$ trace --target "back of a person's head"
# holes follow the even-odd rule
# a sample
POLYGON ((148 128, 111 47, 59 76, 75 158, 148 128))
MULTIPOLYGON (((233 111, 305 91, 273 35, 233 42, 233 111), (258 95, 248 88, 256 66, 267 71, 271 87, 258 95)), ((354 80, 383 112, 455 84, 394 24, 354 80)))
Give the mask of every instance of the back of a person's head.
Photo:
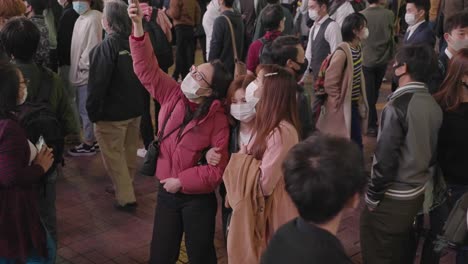
POLYGON ((301 43, 300 39, 294 36, 280 36, 273 41, 269 47, 266 47, 265 55, 261 57, 261 64, 276 64, 282 66, 286 66, 288 60, 296 61, 298 54, 298 47, 301 43))
POLYGON ((21 0, 0 0, 0 18, 5 19, 9 19, 16 16, 20 16, 24 14, 26 10, 26 8, 24 4, 21 0))
POLYGON ((17 102, 18 98, 20 81, 18 74, 18 70, 15 66, 8 62, 4 60, 0 60, 0 119, 10 118, 13 117, 12 113, 16 110, 17 102))
POLYGON ((307 221, 317 224, 324 224, 335 218, 347 205, 356 195, 363 192, 367 181, 363 166, 361 151, 357 145, 346 139, 324 135, 316 134, 299 143, 290 150, 283 164, 283 170, 286 188, 289 195, 299 211, 299 215, 307 221))
POLYGON ((270 5, 266 7, 265 8, 263 14, 261 18, 265 30, 270 31, 277 30, 280 26, 280 25, 284 18, 284 13, 282 8, 280 4, 273 4, 275 5, 270 5))
POLYGON ((33 11, 36 15, 42 15, 44 10, 47 8, 46 1, 44 0, 26 0, 26 1, 31 7, 33 11))
POLYGON ((11 19, 6 23, 2 29, 0 36, 0 42, 3 44, 4 50, 9 57, 26 62, 31 61, 37 50, 40 38, 40 31, 33 22, 24 17, 16 17, 11 19))
POLYGON ((459 29, 468 27, 468 11, 462 11, 464 12, 460 12, 456 13, 448 18, 447 19, 444 25, 444 33, 452 34, 451 33, 454 29, 459 29))
POLYGON ((127 10, 128 6, 124 2, 120 0, 110 0, 106 1, 103 12, 104 17, 107 21, 109 27, 112 32, 120 34, 124 36, 129 36, 131 32, 131 21, 127 14, 127 10))
POLYGON ((342 34, 343 41, 348 42, 350 42, 354 40, 357 36, 355 32, 359 32, 367 23, 367 18, 366 20, 365 16, 360 13, 354 13, 349 15, 348 15, 343 22, 341 30, 342 34))
POLYGON ((433 49, 428 45, 409 45, 401 48, 397 53, 395 58, 396 62, 400 65, 406 64, 407 73, 413 81, 427 83, 437 69, 437 64, 436 55, 433 49))

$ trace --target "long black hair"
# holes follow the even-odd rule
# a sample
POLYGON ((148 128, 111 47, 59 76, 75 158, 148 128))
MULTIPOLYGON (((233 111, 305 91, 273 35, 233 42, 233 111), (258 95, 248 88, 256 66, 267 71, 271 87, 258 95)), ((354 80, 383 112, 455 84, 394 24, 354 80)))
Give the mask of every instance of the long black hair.
POLYGON ((12 64, 4 60, 0 60, 0 119, 14 119, 14 113, 17 109, 17 104, 19 89, 20 82, 18 74, 18 69, 12 64))
POLYGON ((208 114, 212 104, 215 100, 219 100, 224 101, 228 90, 229 86, 233 79, 232 74, 227 70, 225 66, 219 59, 208 62, 213 66, 213 76, 211 82, 211 87, 213 91, 211 96, 207 97, 199 107, 193 112, 191 111, 189 106, 187 104, 184 120, 181 131, 191 120, 195 120, 199 121, 204 118, 208 114))

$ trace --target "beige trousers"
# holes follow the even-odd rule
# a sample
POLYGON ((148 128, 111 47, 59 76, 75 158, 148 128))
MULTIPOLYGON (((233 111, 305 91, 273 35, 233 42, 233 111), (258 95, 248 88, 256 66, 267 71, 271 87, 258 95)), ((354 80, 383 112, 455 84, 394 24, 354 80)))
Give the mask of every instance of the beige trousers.
POLYGON ((105 168, 113 183, 116 199, 119 205, 125 205, 136 201, 133 185, 133 179, 136 172, 136 154, 138 145, 139 133, 139 129, 141 117, 121 121, 100 121, 95 124, 95 134, 99 144, 102 158, 105 168))

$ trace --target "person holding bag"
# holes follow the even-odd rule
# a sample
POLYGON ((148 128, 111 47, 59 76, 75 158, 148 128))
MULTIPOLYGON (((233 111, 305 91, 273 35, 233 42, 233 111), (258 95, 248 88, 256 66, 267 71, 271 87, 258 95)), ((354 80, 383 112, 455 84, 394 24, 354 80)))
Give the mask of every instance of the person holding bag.
POLYGON ((149 93, 161 104, 161 110, 158 118, 159 130, 163 130, 161 124, 166 123, 164 130, 164 139, 161 139, 155 177, 159 181, 158 202, 156 207, 155 218, 149 263, 163 264, 176 262, 179 256, 180 244, 184 233, 188 257, 191 264, 211 264, 217 262, 214 244, 215 220, 217 208, 217 203, 214 191, 219 185, 228 160, 229 124, 222 101, 233 78, 220 61, 216 60, 193 67, 180 85, 160 69, 149 38, 144 32, 142 25, 142 14, 137 1, 129 6, 128 13, 133 23, 133 33, 129 38, 135 73, 149 93), (197 165, 205 150, 214 147, 219 148, 222 158, 217 166, 207 165, 197 165))

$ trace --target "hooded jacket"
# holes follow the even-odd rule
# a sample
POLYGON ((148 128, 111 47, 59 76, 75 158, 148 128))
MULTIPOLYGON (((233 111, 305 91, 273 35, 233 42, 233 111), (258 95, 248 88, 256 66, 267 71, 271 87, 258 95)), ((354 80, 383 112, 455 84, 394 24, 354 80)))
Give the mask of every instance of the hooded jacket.
MULTIPOLYGON (((157 162, 156 177, 159 181, 168 178, 178 178, 182 184, 181 192, 185 194, 203 194, 213 192, 221 182, 223 173, 228 161, 229 126, 224 107, 219 100, 214 100, 207 115, 200 120, 193 120, 188 123, 183 130, 173 133, 161 142, 159 156, 157 162), (202 156, 203 150, 213 147, 219 147, 222 158, 218 166, 204 165, 196 165, 202 156)), ((162 105, 158 118, 159 129, 160 131, 165 120, 169 118, 164 132, 170 132, 182 124, 188 102, 180 88, 180 84, 160 69, 156 58, 154 54, 151 42, 147 34, 140 38, 130 37, 130 45, 135 73, 149 93, 162 105)))

